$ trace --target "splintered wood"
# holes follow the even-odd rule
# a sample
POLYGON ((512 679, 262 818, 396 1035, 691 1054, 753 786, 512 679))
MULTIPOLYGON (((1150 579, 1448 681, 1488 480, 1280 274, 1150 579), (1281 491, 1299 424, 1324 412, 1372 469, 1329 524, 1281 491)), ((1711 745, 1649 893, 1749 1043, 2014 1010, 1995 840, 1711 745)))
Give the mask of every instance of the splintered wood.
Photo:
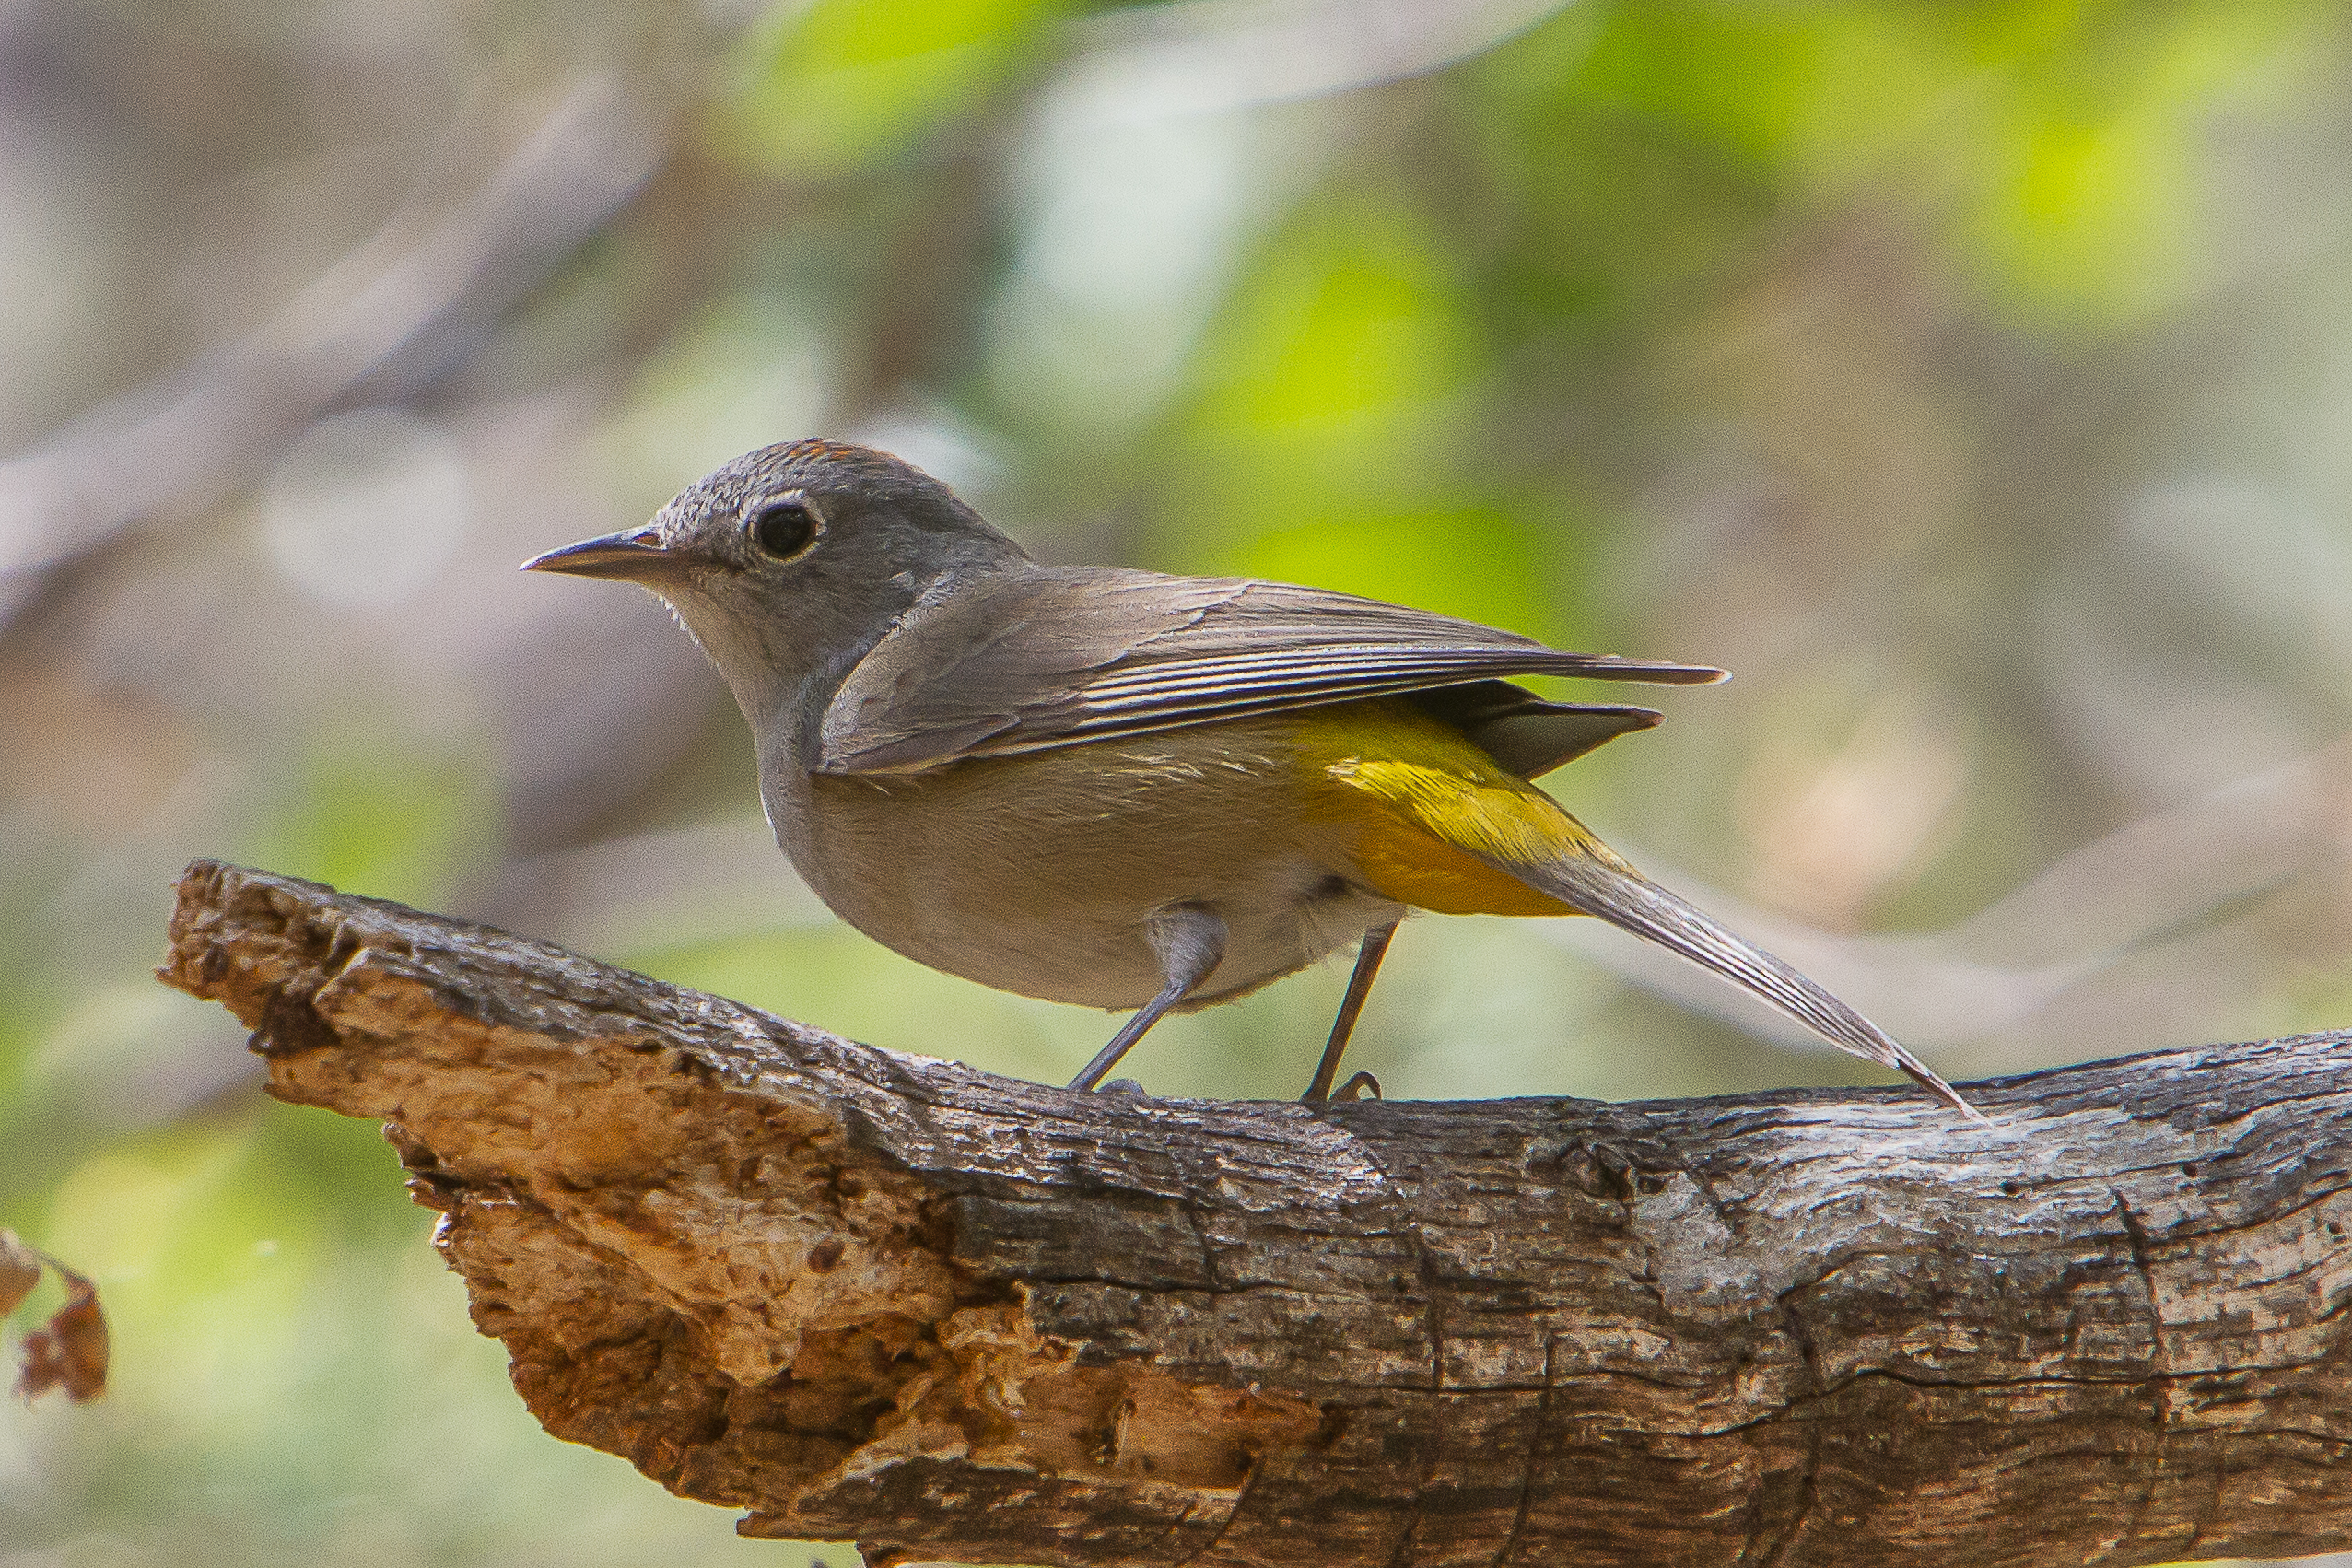
POLYGON ((384 1121, 484 1329, 507 1344, 518 1390, 550 1433, 619 1454, 678 1493, 747 1510, 747 1534, 858 1541, 870 1560, 1059 1564, 2007 1564, 2306 1555, 2352 1544, 2352 1062, 2331 1036, 2176 1051, 1978 1088, 1992 1125, 1973 1128, 1912 1090, 1810 1092, 1688 1103, 1230 1104, 1073 1094, 862 1046, 503 933, 250 871, 198 861, 182 880, 164 978, 243 1018, 281 1098, 384 1121))

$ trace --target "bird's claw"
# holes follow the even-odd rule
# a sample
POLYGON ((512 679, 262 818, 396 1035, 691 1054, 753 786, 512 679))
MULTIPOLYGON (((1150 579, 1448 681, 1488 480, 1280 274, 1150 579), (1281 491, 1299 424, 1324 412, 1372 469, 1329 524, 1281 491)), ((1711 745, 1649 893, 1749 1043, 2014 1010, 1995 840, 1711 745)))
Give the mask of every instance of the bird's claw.
POLYGON ((1370 1071, 1357 1071, 1330 1096, 1334 1102, 1356 1102, 1367 1096, 1376 1101, 1384 1098, 1378 1080, 1370 1071))

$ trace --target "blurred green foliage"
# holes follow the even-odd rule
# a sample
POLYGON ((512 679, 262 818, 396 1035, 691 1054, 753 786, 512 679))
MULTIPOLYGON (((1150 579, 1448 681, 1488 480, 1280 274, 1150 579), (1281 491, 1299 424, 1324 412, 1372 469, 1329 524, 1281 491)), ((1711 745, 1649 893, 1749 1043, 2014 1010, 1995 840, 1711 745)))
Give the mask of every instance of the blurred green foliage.
POLYGON ((892 5, 885 0, 818 0, 814 5, 781 6, 734 52, 732 89, 713 108, 710 132, 728 151, 790 177, 835 176, 888 162, 927 134, 966 118, 999 81, 1050 40, 1045 23, 1067 7, 1042 0, 928 0, 920 6, 892 5))
POLYGON ((471 868, 497 852, 499 825, 497 784, 486 757, 439 756, 426 739, 322 735, 292 773, 287 798, 266 815, 248 852, 256 861, 288 873, 429 908, 445 900, 471 868))

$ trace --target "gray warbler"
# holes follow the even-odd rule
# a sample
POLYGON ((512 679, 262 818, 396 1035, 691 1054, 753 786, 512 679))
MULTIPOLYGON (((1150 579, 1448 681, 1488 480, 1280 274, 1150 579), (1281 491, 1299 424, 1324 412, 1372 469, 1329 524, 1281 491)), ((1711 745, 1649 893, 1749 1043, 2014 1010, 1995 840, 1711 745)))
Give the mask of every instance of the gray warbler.
POLYGON ((665 600, 730 685, 755 737, 763 800, 778 842, 808 883, 846 921, 892 949, 935 968, 1022 995, 1135 1012, 1071 1085, 1094 1088, 1158 1018, 1240 996, 1355 942, 1356 968, 1305 1098, 1329 1098, 1340 1057, 1390 937, 1407 911, 1595 916, 1670 948, 1775 1005, 1840 1047, 1901 1070, 1964 1116, 1978 1116, 1950 1085, 1854 1009, 1639 873, 1529 780, 1662 716, 1644 708, 1546 701, 1503 677, 1541 675, 1695 685, 1724 678, 1714 668, 1565 651, 1478 624, 1323 590, 1264 581, 1038 564, 939 482, 885 452, 806 439, 749 452, 688 487, 647 524, 542 554, 527 568, 634 581, 665 600))

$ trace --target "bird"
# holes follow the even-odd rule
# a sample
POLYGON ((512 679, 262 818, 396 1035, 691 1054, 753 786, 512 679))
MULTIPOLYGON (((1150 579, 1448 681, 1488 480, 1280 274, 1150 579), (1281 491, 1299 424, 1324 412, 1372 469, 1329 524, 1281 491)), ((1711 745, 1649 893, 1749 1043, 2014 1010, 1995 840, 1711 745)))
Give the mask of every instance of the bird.
MULTIPOLYGON (((1094 1090, 1158 1019, 1240 997, 1354 944, 1349 986, 1304 1099, 1325 1101, 1391 937, 1408 912, 1597 917, 1703 965, 1849 1052, 1901 1071, 1956 1112, 1983 1119, 1952 1086, 1853 1007, 1638 872, 1532 781, 1611 740, 1663 721, 1644 707, 1548 701, 1510 678, 1534 675, 1694 685, 1726 678, 1711 666, 1559 650, 1515 632, 1336 591, 1253 579, 1040 564, 930 474, 875 448, 819 438, 763 447, 687 486, 647 523, 544 552, 522 568, 633 582, 662 599, 728 685, 755 740, 762 800, 778 844, 810 887, 850 926, 916 962, 1009 992, 1132 1013, 1070 1086, 1094 1090)), ((1337 1097, 1378 1088, 1357 1073, 1337 1097)))

